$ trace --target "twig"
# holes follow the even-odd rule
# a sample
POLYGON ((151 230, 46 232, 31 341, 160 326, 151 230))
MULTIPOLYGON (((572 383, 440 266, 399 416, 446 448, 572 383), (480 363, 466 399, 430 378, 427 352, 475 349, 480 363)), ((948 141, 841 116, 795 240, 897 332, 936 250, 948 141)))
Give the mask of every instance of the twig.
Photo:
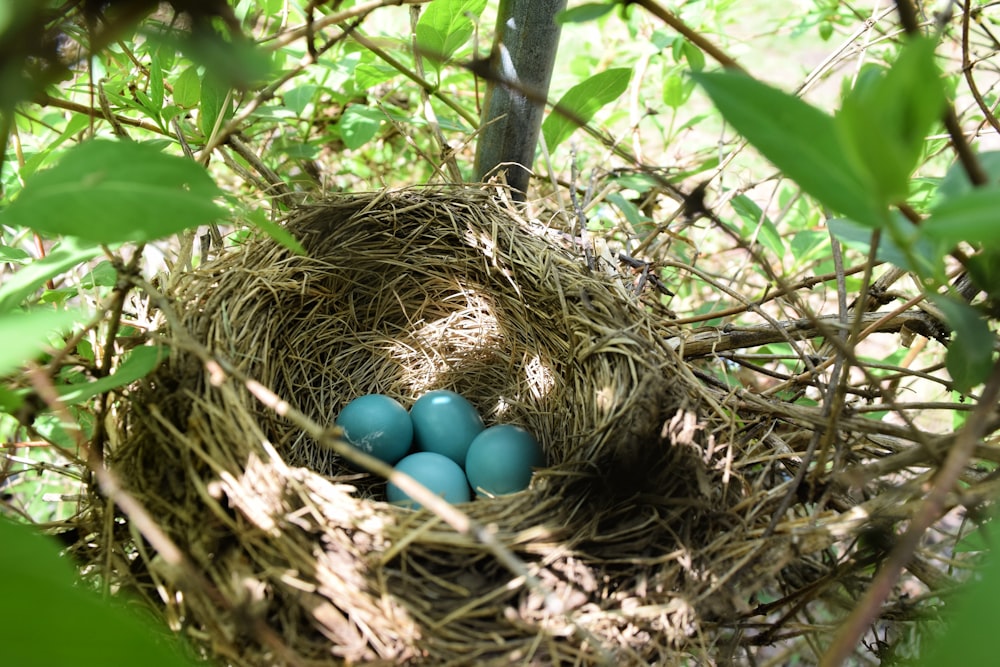
POLYGON ((268 185, 263 191, 273 194, 287 206, 292 208, 296 203, 295 194, 274 170, 265 164, 241 139, 238 135, 234 134, 228 138, 227 144, 260 174, 268 185))
MULTIPOLYGON (((371 40, 353 30, 350 35, 352 39, 360 44, 419 86, 428 94, 434 96, 450 108, 467 122, 473 128, 477 128, 479 124, 479 119, 449 96, 442 94, 438 87, 416 73, 381 48, 371 40)), ((436 55, 425 51, 420 51, 425 57, 432 57, 436 55)))
POLYGON ((431 0, 371 0, 309 22, 299 27, 287 30, 269 42, 264 42, 269 50, 276 50, 289 44, 303 37, 311 37, 314 33, 332 25, 336 25, 357 17, 363 17, 382 7, 393 6, 426 4, 431 0))
POLYGON ((625 5, 634 4, 639 5, 658 18, 682 35, 687 40, 713 58, 723 66, 741 72, 746 72, 736 61, 711 42, 695 31, 690 28, 675 14, 661 5, 655 0, 621 0, 625 5))
MULTIPOLYGON (((314 63, 313 56, 305 58, 298 66, 286 72, 257 93, 238 113, 216 132, 214 132, 203 148, 198 160, 204 162, 208 155, 219 146, 227 142, 230 138, 241 130, 243 125, 263 103, 273 98, 279 88, 314 63)), ((314 50, 316 57, 324 53, 345 38, 350 30, 357 26, 349 26, 323 44, 320 48, 314 50)), ((363 20, 364 16, 356 21, 363 20)))
MULTIPOLYGON (((761 308, 758 304, 747 299, 734 290, 714 279, 706 273, 690 265, 664 260, 663 265, 668 266, 675 265, 698 276, 735 300, 740 300, 746 303, 746 310, 752 312, 760 317, 768 323, 778 335, 782 336, 783 341, 789 343, 809 372, 814 370, 814 361, 799 348, 794 338, 789 337, 776 319, 761 308)), ((822 329, 823 325, 816 320, 818 328, 822 329)), ((829 335, 829 332, 824 332, 824 335, 829 335)))
MULTIPOLYGON (((430 102, 430 96, 427 90, 421 86, 422 105, 431 131, 432 136, 437 143, 440 157, 448 171, 448 175, 454 183, 460 183, 462 179, 461 173, 454 155, 449 146, 441 129, 438 119, 430 102)), ((422 53, 417 44, 417 26, 419 15, 419 5, 410 7, 411 27, 411 45, 414 55, 414 65, 417 75, 424 79, 425 76, 422 53)), ((441 165, 433 164, 435 173, 441 172, 441 165)))
MULTIPOLYGON (((759 346, 779 342, 785 342, 790 338, 797 340, 811 339, 829 330, 844 330, 838 315, 824 316, 741 327, 724 327, 668 338, 666 343, 680 352, 685 359, 701 357, 729 350, 759 346)), ((932 338, 936 337, 942 323, 924 311, 909 310, 889 317, 883 312, 867 312, 859 317, 867 333, 899 332, 904 327, 932 338)))
POLYGON ((569 191, 571 202, 575 216, 575 220, 570 229, 577 227, 579 228, 580 239, 588 271, 594 272, 595 268, 592 243, 589 237, 587 226, 587 219, 583 209, 580 203, 578 194, 575 185, 578 181, 579 175, 579 170, 575 154, 571 158, 571 181, 574 185, 569 191))
POLYGON ((843 624, 819 663, 820 667, 836 667, 848 659, 871 624, 877 617, 881 608, 906 565, 913 556, 925 531, 941 516, 947 495, 952 491, 975 450, 976 444, 984 434, 987 421, 1000 397, 1000 363, 996 363, 977 406, 955 439, 944 463, 934 479, 933 485, 918 511, 912 516, 907 529, 900 538, 865 594, 843 624))
MULTIPOLYGON (((834 355, 834 361, 828 385, 823 393, 822 413, 827 422, 824 428, 813 430, 808 444, 794 477, 785 494, 774 511, 770 522, 764 533, 764 540, 772 535, 799 492, 800 487, 810 469, 814 457, 818 448, 819 456, 816 466, 812 470, 810 482, 815 487, 829 450, 832 445, 834 436, 838 431, 836 424, 846 405, 848 374, 843 372, 846 355, 839 349, 834 355)), ((835 317, 840 330, 833 335, 842 339, 847 339, 844 330, 847 324, 848 314, 844 269, 840 243, 831 232, 830 238, 837 278, 838 313, 835 317)), ((865 279, 862 285, 867 286, 870 275, 870 260, 866 265, 865 279)), ((858 333, 860 318, 857 317, 851 333, 858 333)), ((874 244, 869 260, 875 257, 874 244)), ((854 342, 852 337, 847 344, 854 342)))
MULTIPOLYGON (((97 373, 102 376, 110 375, 116 348, 116 340, 120 327, 126 299, 132 287, 127 277, 138 273, 145 245, 140 243, 135 249, 128 264, 123 264, 120 259, 111 254, 111 258, 118 274, 112 297, 105 338, 105 342, 100 365, 97 369, 97 373)), ((109 405, 109 393, 99 395, 96 407, 97 420, 90 450, 96 461, 104 461, 104 441, 106 437, 106 418, 109 405)))
MULTIPOLYGON (((970 146, 963 132, 953 105, 948 102, 943 117, 943 121, 959 160, 973 185, 980 186, 988 183, 988 178, 970 146)), ((908 35, 913 36, 919 34, 919 22, 916 10, 910 0, 896 0, 896 5, 900 18, 901 24, 908 35)))
MULTIPOLYGON (((754 301, 758 306, 785 295, 803 289, 810 289, 819 284, 837 279, 836 271, 821 275, 808 277, 793 284, 789 284, 767 292, 766 296, 754 301)), ((690 317, 672 320, 671 324, 677 326, 744 314, 748 310, 745 304, 690 317)), ((860 265, 843 270, 845 276, 856 274, 864 270, 866 266, 860 265)), ((671 265, 680 268, 687 268, 684 264, 677 262, 671 265)))
POLYGON ((49 106, 89 116, 98 116, 117 126, 126 126, 138 128, 161 135, 170 135, 160 127, 143 120, 136 119, 113 113, 103 108, 99 108, 53 97, 44 93, 36 96, 33 102, 42 106, 49 106))
POLYGON ((976 104, 980 109, 986 120, 996 132, 1000 134, 1000 123, 983 98, 975 80, 974 69, 970 56, 970 44, 969 40, 970 28, 971 0, 965 0, 963 10, 961 33, 962 67, 962 71, 967 84, 976 104))

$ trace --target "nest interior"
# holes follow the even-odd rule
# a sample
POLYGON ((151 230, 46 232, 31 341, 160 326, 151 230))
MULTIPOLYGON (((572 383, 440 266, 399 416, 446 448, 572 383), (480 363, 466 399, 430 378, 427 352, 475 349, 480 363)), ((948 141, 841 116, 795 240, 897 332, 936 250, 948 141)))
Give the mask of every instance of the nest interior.
POLYGON ((346 196, 299 210, 286 226, 308 251, 299 255, 270 239, 256 239, 185 276, 170 296, 175 315, 162 333, 172 346, 170 358, 132 397, 109 461, 124 483, 146 506, 208 586, 192 586, 122 522, 108 521, 104 502, 94 502, 90 518, 105 537, 91 556, 113 578, 157 606, 168 622, 224 663, 253 665, 376 661, 442 664, 671 664, 689 655, 712 655, 723 638, 717 622, 745 612, 754 589, 809 546, 777 534, 765 543, 751 520, 747 484, 727 475, 725 448, 714 447, 712 418, 697 383, 659 334, 651 318, 613 274, 597 272, 483 189, 416 189, 346 196), (425 390, 442 387, 460 392, 477 406, 488 423, 515 423, 530 429, 543 445, 549 462, 525 492, 461 505, 459 509, 524 563, 538 585, 528 586, 473 534, 456 531, 428 509, 415 512, 381 502, 382 479, 347 465, 308 430, 260 402, 246 381, 211 370, 206 358, 224 359, 243 375, 268 388, 322 429, 353 396, 379 391, 410 405, 425 390))

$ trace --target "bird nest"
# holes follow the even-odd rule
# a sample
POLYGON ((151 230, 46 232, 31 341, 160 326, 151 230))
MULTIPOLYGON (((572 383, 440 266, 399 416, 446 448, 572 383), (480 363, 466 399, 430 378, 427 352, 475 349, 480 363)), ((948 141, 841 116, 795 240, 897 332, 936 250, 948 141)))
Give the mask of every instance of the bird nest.
POLYGON ((688 656, 706 660, 734 651, 743 636, 734 623, 754 616, 755 593, 784 580, 805 591, 832 570, 820 567, 825 549, 860 532, 869 523, 850 506, 807 521, 790 517, 768 527, 788 479, 760 461, 784 454, 771 438, 736 438, 741 425, 668 344, 662 326, 613 273, 591 269, 540 225, 529 223, 486 191, 469 188, 414 190, 345 196, 297 210, 284 227, 307 249, 301 255, 268 238, 253 239, 186 275, 170 293, 153 299, 168 321, 160 335, 171 348, 169 359, 135 392, 120 416, 108 465, 157 525, 135 532, 95 495, 86 513, 88 540, 76 550, 119 586, 147 600, 208 655, 235 665, 322 664, 365 662, 447 664, 672 664, 688 656), (333 427, 334 416, 350 399, 369 392, 388 394, 408 406, 426 389, 456 390, 477 406, 487 422, 520 424, 539 438, 549 462, 524 492, 452 506, 437 503, 415 512, 382 501, 385 467, 366 468, 333 427))

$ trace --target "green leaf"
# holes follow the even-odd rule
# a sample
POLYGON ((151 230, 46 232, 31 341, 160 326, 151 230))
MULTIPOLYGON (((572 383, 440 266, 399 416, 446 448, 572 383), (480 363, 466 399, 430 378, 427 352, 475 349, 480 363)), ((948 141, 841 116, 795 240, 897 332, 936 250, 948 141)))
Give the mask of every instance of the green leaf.
POLYGON ((456 51, 468 42, 474 31, 473 20, 479 17, 486 5, 486 0, 434 0, 427 5, 417 23, 416 30, 417 45, 427 55, 432 57, 433 66, 437 69, 454 55, 456 51))
POLYGON ((106 601, 80 585, 69 559, 60 557, 58 543, 28 527, 0 519, 0 570, 5 573, 3 602, 0 606, 0 627, 17 629, 4 634, 4 663, 12 665, 34 666, 49 665, 129 665, 138 662, 150 667, 183 667, 195 664, 185 659, 177 643, 164 641, 163 635, 141 621, 135 612, 117 603, 106 601))
POLYGON ((55 167, 35 175, 16 199, 0 216, 3 224, 29 228, 46 235, 69 235, 100 243, 141 242, 159 238, 218 219, 224 212, 211 200, 219 194, 218 188, 203 167, 185 158, 163 154, 153 146, 123 141, 91 140, 68 150, 55 167))
POLYGON ((609 194, 606 198, 608 202, 614 205, 623 214, 627 221, 635 230, 640 236, 644 236, 654 229, 655 225, 649 224, 653 221, 649 217, 643 214, 635 204, 627 199, 621 193, 615 192, 609 194))
POLYGON ((555 20, 559 25, 570 23, 581 23, 595 20, 604 16, 612 11, 618 3, 612 2, 610 3, 587 3, 564 10, 556 14, 555 20))
POLYGON ((958 553, 980 552, 989 550, 991 542, 984 533, 987 529, 985 525, 978 525, 970 531, 962 535, 961 539, 956 543, 954 551, 958 553))
POLYGON ((974 189, 944 200, 933 208, 930 215, 921 225, 922 233, 930 238, 946 242, 952 245, 963 241, 971 243, 995 243, 1000 240, 1000 218, 998 212, 1000 205, 1000 186, 987 186, 974 189))
POLYGON ((283 227, 263 217, 254 220, 253 224, 267 234, 273 239, 285 247, 299 255, 306 255, 307 251, 297 239, 283 227))
POLYGON ((378 109, 359 105, 350 105, 345 110, 338 124, 342 139, 346 147, 353 150, 359 148, 374 138, 386 117, 385 113, 378 109))
POLYGON ((542 125, 542 132, 547 148, 550 152, 571 135, 576 128, 591 121, 596 113, 603 107, 619 98, 627 89, 632 73, 631 68, 612 68, 596 74, 574 86, 564 94, 555 107, 548 115, 542 125))
POLYGON ((854 88, 846 98, 835 120, 838 135, 851 162, 859 173, 866 173, 880 200, 887 205, 906 199, 909 192, 911 175, 921 157, 926 137, 942 115, 946 99, 943 81, 935 62, 935 40, 912 37, 904 44, 894 65, 888 71, 875 65, 863 69, 854 88))
POLYGON ((793 236, 789 245, 791 254, 794 259, 796 266, 803 266, 815 260, 821 255, 825 257, 830 257, 829 234, 821 231, 811 230, 803 230, 793 236))
POLYGON ((730 204, 745 224, 740 232, 744 238, 749 239, 755 236, 757 240, 779 258, 784 256, 785 250, 784 243, 773 222, 756 203, 744 194, 731 198, 730 204))
MULTIPOLYGON (((25 164, 19 171, 21 178, 27 179, 40 169, 47 166, 61 155, 62 151, 58 150, 66 141, 76 136, 83 130, 89 126, 93 119, 82 113, 74 113, 66 123, 65 127, 58 137, 46 142, 43 151, 25 164)), ((9 190, 7 195, 14 194, 9 190)))
POLYGON ((33 262, 4 279, 3 283, 0 287, 0 313, 9 311, 22 305, 32 295, 44 286, 47 281, 100 254, 100 247, 87 243, 82 243, 79 239, 66 238, 43 259, 33 262))
POLYGON ((25 264, 30 262, 31 256, 25 251, 21 249, 4 245, 0 245, 0 262, 5 262, 21 264, 25 264))
POLYGON ((39 308, 28 312, 10 312, 0 315, 0 376, 6 375, 37 356, 49 343, 49 336, 54 333, 64 334, 78 321, 85 319, 85 315, 80 311, 74 311, 39 308))
POLYGON ((282 98, 287 108, 291 110, 298 116, 302 116, 307 106, 312 103, 318 90, 318 86, 311 84, 304 84, 290 89, 282 94, 282 98))
POLYGON ((381 62, 369 62, 366 60, 357 64, 354 70, 354 76, 355 84, 359 90, 367 90, 398 77, 399 73, 396 69, 381 62))
POLYGON ((990 639, 996 628, 997 601, 1000 597, 1000 554, 995 550, 985 556, 980 576, 971 577, 957 597, 950 598, 942 616, 947 620, 947 628, 943 635, 928 634, 918 662, 923 667, 950 667, 954 665, 992 665, 997 653, 996 642, 990 639))
POLYGON ((706 63, 706 59, 703 51, 699 48, 687 40, 683 40, 682 45, 682 50, 684 57, 687 61, 692 71, 698 72, 703 70, 706 63))
POLYGON ((197 106, 201 98, 201 81, 195 66, 190 66, 181 72, 174 84, 173 93, 173 98, 176 105, 189 109, 197 106))
POLYGON ((879 204, 874 192, 848 160, 837 138, 833 117, 795 97, 734 71, 691 73, 694 79, 708 94, 725 119, 759 151, 807 193, 826 206, 865 225, 877 226, 883 223, 888 211, 879 204))
POLYGON ((106 260, 99 263, 84 275, 79 286, 85 289, 92 289, 98 287, 112 287, 117 284, 118 274, 112 263, 106 260))
POLYGON ((955 389, 965 393, 986 380, 993 364, 993 354, 994 338, 984 317, 975 309, 963 301, 951 297, 934 294, 929 297, 935 305, 941 310, 954 333, 948 348, 946 359, 946 368, 951 376, 955 389))
MULTIPOLYGON (((946 200, 958 197, 972 191, 975 187, 970 180, 966 171, 960 161, 956 161, 948 170, 938 186, 935 199, 935 204, 939 204, 946 200)), ((976 158, 992 185, 1000 185, 1000 151, 989 151, 976 155, 976 158)))
POLYGON ((11 415, 15 414, 24 405, 25 397, 29 395, 30 391, 26 388, 17 390, 11 390, 0 385, 0 411, 11 415))
POLYGON ((233 117, 235 110, 232 98, 230 94, 231 89, 213 76, 207 74, 201 79, 200 97, 201 101, 198 118, 199 128, 206 138, 211 136, 217 125, 220 127, 233 117))
POLYGON ((690 97, 696 84, 689 78, 682 76, 680 73, 674 72, 666 75, 663 80, 662 97, 664 104, 672 108, 676 109, 683 105, 690 97))
POLYGON ((132 383, 146 376, 166 358, 168 351, 166 347, 160 346, 141 346, 135 348, 125 356, 116 371, 110 375, 100 378, 95 381, 59 387, 59 393, 64 403, 69 404, 76 404, 84 401, 92 397, 132 383))
POLYGON ((238 34, 230 39, 208 28, 199 28, 192 31, 182 31, 162 32, 146 31, 145 36, 151 43, 167 52, 180 51, 207 72, 225 89, 233 88, 244 91, 274 79, 273 53, 238 34))
POLYGON ((970 275, 976 285, 988 293, 990 297, 996 300, 1000 299, 1000 250, 993 248, 986 248, 968 258, 966 265, 970 275))
POLYGON ((150 84, 149 91, 151 107, 158 112, 164 107, 164 77, 158 52, 154 50, 151 56, 149 71, 149 82, 150 84))
MULTIPOLYGON (((921 235, 919 229, 897 213, 890 215, 879 241, 876 257, 879 261, 886 261, 924 277, 935 277, 942 265, 941 261, 945 249, 941 244, 921 235)), ((869 253, 873 229, 846 219, 835 218, 827 221, 827 227, 834 236, 845 245, 869 253)))

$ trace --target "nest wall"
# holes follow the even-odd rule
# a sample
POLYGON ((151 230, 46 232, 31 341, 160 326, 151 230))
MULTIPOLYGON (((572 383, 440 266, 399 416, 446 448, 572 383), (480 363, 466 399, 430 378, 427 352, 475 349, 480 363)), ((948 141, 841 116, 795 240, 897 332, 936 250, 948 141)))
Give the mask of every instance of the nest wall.
POLYGON ((111 465, 210 584, 203 590, 164 570, 162 559, 121 522, 107 521, 101 501, 91 507, 106 547, 96 556, 112 576, 156 605, 171 624, 225 663, 255 665, 388 661, 436 664, 671 664, 690 654, 708 656, 719 639, 712 622, 743 611, 751 590, 789 561, 781 539, 763 552, 733 508, 743 501, 740 484, 723 483, 710 458, 700 395, 648 315, 612 274, 596 272, 485 191, 468 188, 351 195, 303 208, 286 225, 308 252, 299 255, 270 239, 256 239, 185 276, 171 296, 176 319, 163 333, 173 352, 123 414, 111 465), (349 466, 300 428, 257 400, 244 383, 205 365, 205 353, 225 360, 321 425, 331 425, 340 407, 364 392, 386 393, 408 406, 426 389, 449 388, 469 397, 488 421, 521 424, 539 437, 550 463, 524 492, 459 507, 526 563, 548 595, 515 576, 474 536, 456 532, 431 512, 398 508, 380 501, 383 480, 349 466))

